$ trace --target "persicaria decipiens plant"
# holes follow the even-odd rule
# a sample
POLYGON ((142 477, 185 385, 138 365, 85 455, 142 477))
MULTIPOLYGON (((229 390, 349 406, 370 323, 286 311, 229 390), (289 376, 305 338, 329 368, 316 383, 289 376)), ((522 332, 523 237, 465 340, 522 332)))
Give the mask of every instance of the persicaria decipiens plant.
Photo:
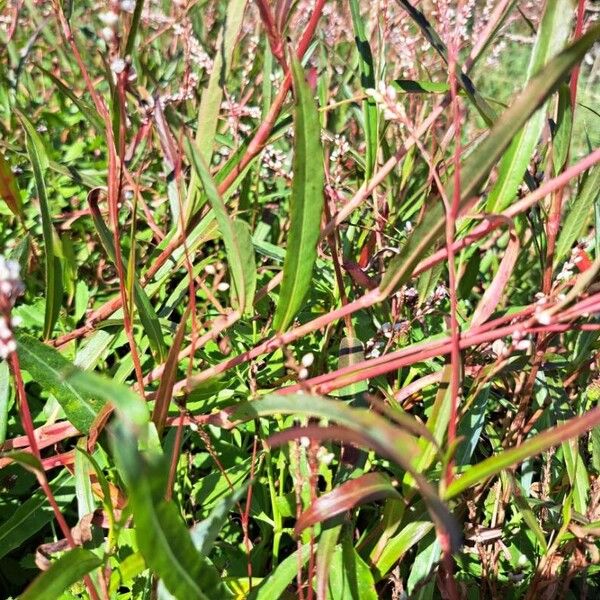
POLYGON ((587 0, 372 0, 214 0, 66 2, 4 2, 0 19, 0 245, 0 389, 0 597, 130 600, 155 598, 326 600, 408 598, 516 600, 599 597, 600 449, 598 393, 600 315, 600 179, 598 10, 587 0))

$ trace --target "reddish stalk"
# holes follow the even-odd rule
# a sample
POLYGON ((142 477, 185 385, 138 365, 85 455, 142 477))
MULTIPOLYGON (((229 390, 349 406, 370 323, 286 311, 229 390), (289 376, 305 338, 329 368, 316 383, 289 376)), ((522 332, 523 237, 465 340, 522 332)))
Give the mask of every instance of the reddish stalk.
MULTIPOLYGON (((126 278, 122 258, 118 220, 118 206, 122 182, 123 166, 118 157, 112 126, 111 116, 103 99, 96 91, 77 46, 70 26, 59 2, 54 1, 53 6, 63 34, 71 49, 97 111, 104 121, 108 152, 108 177, 107 181, 109 214, 113 232, 116 266, 119 278, 120 302, 123 310, 124 320, 124 327, 130 347, 140 394, 144 394, 142 370, 133 334, 132 325, 128 308, 126 287, 126 278)), ((121 121, 124 128, 123 115, 125 109, 124 105, 125 87, 127 83, 128 68, 118 78, 117 86, 120 99, 121 121)), ((124 152, 124 132, 121 141, 121 158, 124 152)))
MULTIPOLYGON (((578 0, 577 17, 574 35, 574 40, 578 39, 583 35, 584 20, 586 4, 586 0, 578 0)), ((571 74, 570 83, 571 105, 573 111, 575 111, 577 96, 577 89, 581 67, 579 62, 573 69, 571 74)))
MULTIPOLYGON (((189 389, 229 369, 254 359, 262 354, 269 353, 310 333, 318 330, 337 320, 362 309, 369 307, 383 299, 378 289, 375 289, 352 302, 314 320, 263 342, 254 348, 214 366, 184 381, 178 382, 174 388, 175 392, 187 387, 189 389)), ((567 170, 556 178, 548 182, 504 211, 503 215, 511 218, 529 209, 545 197, 552 191, 566 185, 570 179, 589 168, 600 161, 600 149, 597 149, 577 164, 567 170)), ((505 223, 504 219, 492 219, 488 222, 479 225, 462 240, 455 241, 452 246, 455 251, 463 248, 483 237, 489 232, 505 223)), ((413 273, 415 276, 430 268, 447 257, 447 247, 420 262, 413 273)))
MULTIPOLYGON (((460 392, 460 329, 457 316, 458 310, 457 285, 457 278, 455 262, 455 253, 453 249, 457 218, 459 213, 461 194, 461 160, 462 150, 461 139, 462 123, 458 93, 458 84, 456 75, 458 50, 458 31, 448 47, 449 61, 448 65, 455 141, 453 185, 453 196, 450 204, 446 203, 446 224, 445 228, 449 282, 451 349, 450 357, 451 365, 451 374, 449 390, 450 398, 450 414, 448 423, 447 444, 451 448, 456 438, 458 415, 458 400, 460 392)), ((453 477, 453 468, 454 460, 450 458, 446 470, 446 485, 450 484, 453 477)), ((460 1, 458 11, 462 9, 460 1)))
MULTIPOLYGON (((29 407, 21 372, 20 364, 17 352, 12 352, 9 357, 8 361, 15 385, 17 395, 19 415, 23 428, 26 433, 32 454, 42 463, 42 458, 35 434, 35 430, 29 407)), ((57 522, 64 537, 72 550, 76 547, 71 531, 57 503, 47 478, 44 470, 39 471, 35 471, 38 482, 51 506, 57 522)), ((84 580, 89 593, 93 600, 100 600, 97 591, 90 577, 86 575, 84 580)))

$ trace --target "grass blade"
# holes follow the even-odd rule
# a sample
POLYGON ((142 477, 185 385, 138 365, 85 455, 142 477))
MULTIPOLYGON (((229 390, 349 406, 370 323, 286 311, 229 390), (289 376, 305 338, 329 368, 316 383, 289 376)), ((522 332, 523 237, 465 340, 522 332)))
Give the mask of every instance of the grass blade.
MULTIPOLYGON (((375 88, 375 70, 371 48, 365 31, 364 20, 360 13, 359 0, 350 0, 350 6, 355 38, 359 59, 359 66, 363 91, 375 88)), ((367 181, 371 178, 377 157, 378 141, 378 111, 376 102, 373 98, 369 97, 363 101, 363 109, 366 145, 365 170, 365 177, 367 181)))
POLYGON ((44 181, 44 175, 48 167, 48 159, 42 141, 32 123, 20 112, 16 112, 26 131, 27 139, 27 148, 31 162, 39 200, 44 242, 45 262, 45 289, 46 303, 43 334, 45 339, 50 338, 59 315, 63 293, 62 269, 59 257, 63 254, 60 248, 60 241, 53 226, 44 181))
POLYGON ((164 476, 168 470, 165 463, 157 457, 145 457, 138 451, 136 439, 121 423, 113 429, 113 449, 115 453, 119 470, 128 488, 130 502, 136 524, 136 537, 139 548, 149 568, 160 577, 170 592, 177 598, 186 598, 198 600, 209 600, 213 598, 227 598, 232 597, 213 565, 196 550, 189 533, 175 505, 171 502, 166 502, 162 497, 162 491, 165 487, 164 476))
POLYGON ((324 173, 320 133, 319 115, 313 100, 311 90, 304 78, 304 74, 300 62, 293 58, 292 65, 296 98, 295 115, 295 139, 293 169, 292 195, 290 201, 290 229, 279 299, 272 326, 278 331, 284 331, 290 324, 302 305, 311 285, 313 268, 316 261, 323 202, 324 173))
POLYGON ((256 286, 256 269, 251 232, 248 224, 244 221, 231 219, 225 205, 205 162, 189 139, 185 139, 185 149, 189 159, 204 188, 209 201, 212 207, 224 241, 229 266, 234 294, 234 302, 241 312, 251 312, 253 307, 254 294, 256 286))

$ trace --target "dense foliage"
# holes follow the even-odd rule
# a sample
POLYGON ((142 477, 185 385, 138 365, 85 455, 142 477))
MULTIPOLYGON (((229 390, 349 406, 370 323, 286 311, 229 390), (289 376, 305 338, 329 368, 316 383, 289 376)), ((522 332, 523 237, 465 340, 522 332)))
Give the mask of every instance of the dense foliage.
POLYGON ((129 0, 98 2, 62 0, 0 0, 0 567, 0 597, 30 599, 202 599, 597 598, 600 594, 600 362, 600 293, 596 282, 600 266, 600 69, 598 3, 584 0, 372 0, 129 0))

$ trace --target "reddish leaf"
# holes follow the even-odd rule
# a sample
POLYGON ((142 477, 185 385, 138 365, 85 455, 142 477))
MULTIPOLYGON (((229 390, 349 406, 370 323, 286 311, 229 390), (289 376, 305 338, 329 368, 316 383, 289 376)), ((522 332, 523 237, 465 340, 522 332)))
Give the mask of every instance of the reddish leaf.
POLYGON ((489 287, 485 292, 478 305, 473 316, 471 326, 476 327, 483 324, 493 313, 500 301, 501 297, 506 285, 512 274, 519 253, 520 245, 519 240, 513 229, 511 229, 509 242, 497 272, 492 281, 489 287))
POLYGON ((305 511, 301 514, 296 524, 295 533, 299 534, 306 528, 340 514, 353 508, 358 505, 389 497, 401 499, 400 495, 393 485, 388 476, 382 473, 372 472, 346 482, 330 492, 320 497, 305 511))
POLYGON ((21 199, 16 180, 9 164, 0 152, 0 197, 4 200, 11 211, 16 216, 21 218, 23 217, 21 199))

